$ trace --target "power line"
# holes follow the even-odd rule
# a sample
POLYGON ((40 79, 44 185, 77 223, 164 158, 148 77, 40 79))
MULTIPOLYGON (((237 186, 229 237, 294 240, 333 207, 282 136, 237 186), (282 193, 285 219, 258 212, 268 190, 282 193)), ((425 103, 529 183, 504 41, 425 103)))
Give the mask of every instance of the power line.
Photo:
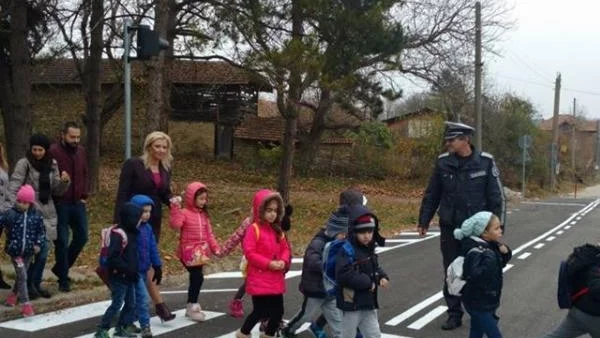
MULTIPOLYGON (((540 86, 552 89, 554 88, 552 85, 533 81, 515 77, 502 74, 496 74, 496 77, 497 76, 505 78, 524 83, 532 85, 540 86)), ((596 92, 592 91, 573 88, 565 87, 563 87, 562 90, 569 92, 577 93, 595 96, 600 96, 600 92, 596 92)))

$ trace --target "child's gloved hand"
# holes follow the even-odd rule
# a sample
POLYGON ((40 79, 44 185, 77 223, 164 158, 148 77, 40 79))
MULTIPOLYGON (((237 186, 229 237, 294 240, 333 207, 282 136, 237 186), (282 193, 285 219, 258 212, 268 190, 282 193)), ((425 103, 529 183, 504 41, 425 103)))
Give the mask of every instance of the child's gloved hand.
POLYGON ((499 244, 499 250, 502 254, 506 254, 508 253, 508 249, 506 245, 502 244, 499 244))
POLYGON ((156 283, 156 285, 160 285, 160 284, 162 280, 162 270, 161 266, 155 266, 153 267, 154 271, 154 275, 152 281, 156 283))

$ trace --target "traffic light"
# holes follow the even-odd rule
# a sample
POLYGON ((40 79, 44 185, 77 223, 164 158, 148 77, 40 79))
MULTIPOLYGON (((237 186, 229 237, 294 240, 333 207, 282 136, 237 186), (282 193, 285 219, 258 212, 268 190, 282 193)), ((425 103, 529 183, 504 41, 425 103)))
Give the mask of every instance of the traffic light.
POLYGON ((141 60, 149 60, 153 56, 157 56, 161 50, 169 48, 169 43, 164 39, 160 38, 158 32, 151 30, 149 26, 145 25, 139 25, 137 28, 137 58, 141 60))

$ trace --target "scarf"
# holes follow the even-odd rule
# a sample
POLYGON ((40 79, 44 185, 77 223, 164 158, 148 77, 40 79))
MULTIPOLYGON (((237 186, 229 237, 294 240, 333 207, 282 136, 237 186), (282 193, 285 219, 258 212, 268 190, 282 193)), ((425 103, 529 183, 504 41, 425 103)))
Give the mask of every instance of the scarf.
POLYGON ((39 172, 39 180, 38 184, 39 188, 38 194, 39 200, 42 204, 47 204, 50 198, 51 194, 51 189, 50 176, 52 168, 52 159, 48 153, 40 160, 35 159, 30 151, 26 156, 30 164, 33 168, 39 172))

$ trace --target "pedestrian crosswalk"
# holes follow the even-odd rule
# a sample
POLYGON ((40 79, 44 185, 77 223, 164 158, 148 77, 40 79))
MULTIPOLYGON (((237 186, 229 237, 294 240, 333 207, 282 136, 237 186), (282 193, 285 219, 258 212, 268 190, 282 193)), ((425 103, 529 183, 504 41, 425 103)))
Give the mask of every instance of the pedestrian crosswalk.
MULTIPOLYGON (((28 337, 64 337, 85 338, 94 337, 95 326, 110 304, 110 301, 100 301, 92 303, 54 311, 25 318, 21 318, 0 323, 0 336, 4 336, 3 329, 7 332, 21 332, 28 337), (76 332, 76 334, 63 335, 62 332, 76 332), (77 329, 63 330, 69 327, 77 327, 77 329)), ((236 320, 228 316, 225 312, 204 311, 206 315, 206 323, 197 323, 185 317, 185 308, 174 311, 177 316, 174 320, 162 323, 157 316, 151 318, 151 326, 154 336, 174 337, 178 336, 177 330, 195 330, 194 325, 199 325, 197 329, 202 331, 201 337, 228 338, 235 337, 235 328, 241 324, 241 320, 236 320), (205 330, 203 324, 222 319, 210 329, 210 334, 205 330), (215 331, 214 326, 223 330, 219 333, 215 331)), ((420 238, 415 234, 409 233, 394 239, 388 239, 386 247, 378 248, 378 252, 384 252, 420 242, 438 236, 439 233, 432 232, 425 238, 420 238)), ((240 271, 215 273, 204 277, 208 280, 214 280, 213 285, 219 285, 228 279, 243 279, 240 271)), ((292 259, 292 268, 286 275, 286 280, 300 276, 303 260, 300 256, 292 259)), ((227 297, 238 289, 230 288, 207 288, 200 291, 204 294, 219 293, 228 293, 227 297)), ((161 292, 166 296, 174 296, 180 294, 185 294, 188 290, 172 290, 161 292)), ((308 330, 309 325, 305 324, 298 330, 297 334, 305 332, 303 337, 310 337, 308 330)), ((409 338, 402 336, 384 333, 383 338, 409 338)), ((253 332, 255 337, 258 336, 258 325, 253 332)), ((111 337, 114 331, 110 331, 111 337)))

